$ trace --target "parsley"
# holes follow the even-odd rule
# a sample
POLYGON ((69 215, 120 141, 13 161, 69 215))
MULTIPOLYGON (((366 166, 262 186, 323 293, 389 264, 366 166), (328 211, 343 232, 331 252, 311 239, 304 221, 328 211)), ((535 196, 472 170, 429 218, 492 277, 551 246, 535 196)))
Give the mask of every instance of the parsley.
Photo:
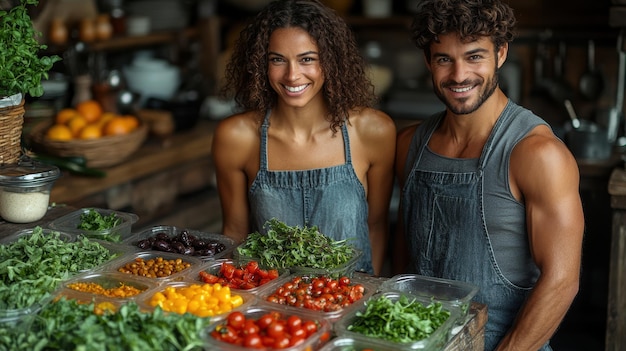
POLYGON ((274 218, 266 222, 264 226, 267 230, 267 235, 256 232, 249 234, 244 243, 237 248, 240 255, 257 259, 262 266, 277 268, 302 267, 325 269, 332 269, 348 262, 354 256, 354 249, 348 245, 346 240, 334 240, 321 233, 316 226, 308 227, 290 226, 274 218))
MULTIPOLYGON (((77 226, 77 229, 96 232, 100 232, 115 228, 122 223, 122 219, 114 212, 107 215, 103 215, 95 209, 88 209, 87 211, 82 213, 80 217, 80 221, 77 226)), ((97 237, 104 240, 115 242, 119 242, 121 237, 119 234, 113 233, 108 233, 111 235, 98 235, 97 237)))

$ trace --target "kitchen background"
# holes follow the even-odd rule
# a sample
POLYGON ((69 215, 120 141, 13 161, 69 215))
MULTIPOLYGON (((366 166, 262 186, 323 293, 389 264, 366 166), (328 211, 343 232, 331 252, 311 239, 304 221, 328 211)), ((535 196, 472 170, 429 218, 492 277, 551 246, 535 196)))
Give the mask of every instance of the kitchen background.
MULTIPOLYGON (((164 140, 168 135, 190 129, 203 120, 217 120, 233 112, 233 103, 216 99, 224 66, 241 24, 269 1, 227 0, 42 0, 32 11, 35 27, 43 33, 42 40, 49 44, 45 54, 57 54, 63 57, 45 84, 45 96, 27 101, 24 131, 55 114, 59 109, 88 98, 98 99, 107 109, 121 111, 165 111, 157 117, 163 124, 151 132, 164 140)), ((508 0, 518 17, 518 35, 511 48, 508 60, 500 72, 501 86, 513 100, 531 109, 548 121, 576 155, 581 169, 581 193, 585 206, 587 227, 580 294, 553 342, 556 350, 604 350, 611 223, 610 197, 606 190, 611 169, 623 166, 621 155, 625 143, 622 117, 624 92, 623 43, 620 33, 626 25, 626 1, 541 0, 508 0), (571 131, 572 119, 575 115, 585 128, 571 131)), ((409 41, 408 29, 411 21, 411 11, 420 0, 397 1, 383 0, 324 1, 342 14, 354 30, 364 54, 371 64, 371 74, 381 100, 380 107, 391 115, 400 127, 426 117, 443 107, 430 90, 430 80, 420 52, 409 41)), ((219 208, 202 226, 219 231, 219 208)), ((206 189, 194 196, 216 196, 213 184, 207 184, 206 189)), ((86 199, 76 204, 94 205, 86 199)), ((395 217, 395 199, 391 211, 395 217)))

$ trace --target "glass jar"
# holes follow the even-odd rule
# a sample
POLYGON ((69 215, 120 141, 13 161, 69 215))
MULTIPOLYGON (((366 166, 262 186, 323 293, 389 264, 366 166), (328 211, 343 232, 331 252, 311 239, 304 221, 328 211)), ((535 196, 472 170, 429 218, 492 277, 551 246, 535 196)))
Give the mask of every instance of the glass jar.
POLYGON ((47 212, 49 203, 50 192, 54 183, 60 176, 60 171, 58 167, 23 157, 15 164, 7 164, 0 166, 0 217, 8 222, 17 223, 29 223, 37 221, 44 217, 47 212))

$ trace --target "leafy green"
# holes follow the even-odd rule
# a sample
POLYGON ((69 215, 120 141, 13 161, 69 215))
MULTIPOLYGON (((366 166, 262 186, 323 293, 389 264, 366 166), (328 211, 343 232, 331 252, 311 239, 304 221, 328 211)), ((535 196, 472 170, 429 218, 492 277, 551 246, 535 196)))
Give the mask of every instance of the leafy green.
POLYGON ((248 235, 245 242, 236 249, 240 255, 257 259, 261 265, 276 268, 303 267, 327 269, 335 268, 348 262, 354 255, 354 249, 348 245, 346 240, 340 240, 336 241, 321 233, 316 226, 309 227, 289 226, 273 217, 264 224, 267 234, 262 234, 257 231, 248 235))
POLYGON ((190 314, 164 313, 158 305, 152 313, 142 312, 135 302, 129 302, 121 306, 117 312, 110 312, 100 315, 94 314, 94 304, 80 304, 75 300, 67 300, 63 298, 45 306, 33 320, 30 328, 14 328, 7 325, 0 325, 0 350, 112 350, 144 351, 155 350, 180 350, 187 351, 204 349, 201 333, 210 324, 210 318, 200 318, 190 314))
POLYGON ((36 37, 41 35, 33 27, 26 5, 37 5, 39 0, 20 0, 20 4, 15 6, 8 11, 0 11, 0 68, 0 98, 20 93, 38 97, 43 95, 42 78, 48 78, 48 72, 56 61, 62 60, 57 55, 47 56, 38 56, 39 51, 48 48, 43 44, 39 43, 36 37))
POLYGON ((111 251, 100 244, 84 238, 73 242, 69 242, 62 239, 59 232, 53 231, 46 234, 41 227, 35 227, 30 235, 22 235, 14 242, 0 246, 0 309, 20 309, 29 307, 46 299, 60 282, 82 271, 94 268, 112 259, 114 255, 111 251))
POLYGON ((121 224, 122 220, 114 211, 108 215, 103 215, 94 209, 88 209, 86 212, 82 213, 80 218, 81 220, 77 227, 79 229, 93 231, 98 231, 110 229, 115 227, 120 224, 121 224))
POLYGON ((405 343, 414 342, 428 338, 433 333, 451 316, 450 311, 444 309, 440 302, 432 302, 426 306, 415 299, 409 299, 406 295, 402 295, 395 302, 384 294, 367 302, 366 310, 357 312, 355 318, 346 329, 368 336, 399 343, 405 343))

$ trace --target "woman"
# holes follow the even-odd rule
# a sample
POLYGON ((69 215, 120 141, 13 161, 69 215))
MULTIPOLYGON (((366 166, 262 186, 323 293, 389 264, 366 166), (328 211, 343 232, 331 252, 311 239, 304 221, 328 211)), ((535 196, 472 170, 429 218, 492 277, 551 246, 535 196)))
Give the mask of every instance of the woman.
POLYGON ((315 0, 280 0, 267 5, 241 32, 225 74, 225 92, 234 92, 235 101, 245 111, 224 119, 216 128, 212 150, 217 173, 217 181, 223 214, 223 233, 241 243, 251 231, 263 231, 263 224, 273 217, 291 226, 318 226, 321 232, 336 240, 344 239, 364 253, 356 269, 379 275, 383 263, 388 231, 388 210, 392 187, 396 128, 389 116, 372 108, 376 100, 372 85, 366 74, 366 66, 350 29, 336 13, 315 0))

